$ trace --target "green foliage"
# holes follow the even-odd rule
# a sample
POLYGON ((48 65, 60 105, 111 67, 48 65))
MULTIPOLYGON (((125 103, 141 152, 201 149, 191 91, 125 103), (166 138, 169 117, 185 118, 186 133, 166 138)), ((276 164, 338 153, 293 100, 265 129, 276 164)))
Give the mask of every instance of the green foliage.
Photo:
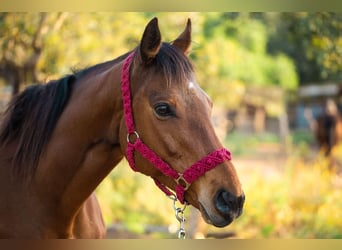
MULTIPOLYGON (((298 79, 295 67, 290 58, 284 54, 271 55, 267 53, 267 47, 268 35, 265 24, 260 20, 252 19, 246 14, 237 15, 233 17, 224 13, 210 13, 205 15, 203 27, 203 33, 206 38, 196 50, 194 58, 198 74, 199 83, 209 94, 213 98, 214 102, 230 108, 235 108, 239 106, 247 90, 251 86, 257 86, 262 87, 275 86, 284 90, 296 90, 298 83, 298 79)), ((282 100, 277 100, 280 101, 277 105, 282 105, 282 100)))
POLYGON ((342 13, 329 13, 325 12, 311 13, 301 13, 283 13, 279 14, 278 18, 269 19, 268 22, 272 22, 275 28, 270 31, 270 37, 268 46, 270 53, 277 53, 280 51, 290 56, 295 62, 296 66, 301 82, 317 82, 321 81, 342 79, 342 45, 342 39, 341 35, 342 25, 342 13))

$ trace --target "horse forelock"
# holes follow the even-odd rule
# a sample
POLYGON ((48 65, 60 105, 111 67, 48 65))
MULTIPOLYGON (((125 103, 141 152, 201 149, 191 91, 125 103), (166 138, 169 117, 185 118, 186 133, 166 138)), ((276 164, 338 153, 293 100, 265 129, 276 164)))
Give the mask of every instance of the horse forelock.
POLYGON ((193 72, 193 67, 190 61, 179 49, 172 45, 168 43, 163 43, 153 63, 154 67, 155 65, 156 70, 162 72, 166 80, 168 85, 174 82, 188 82, 192 78, 193 72))

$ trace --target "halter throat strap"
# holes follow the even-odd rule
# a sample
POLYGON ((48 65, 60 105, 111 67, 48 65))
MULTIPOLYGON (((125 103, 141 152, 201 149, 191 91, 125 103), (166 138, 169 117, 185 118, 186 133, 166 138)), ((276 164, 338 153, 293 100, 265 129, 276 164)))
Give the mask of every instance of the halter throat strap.
MULTIPOLYGON (((177 184, 175 190, 177 199, 183 204, 185 201, 184 196, 186 191, 193 182, 210 170, 227 160, 231 160, 231 154, 227 149, 223 148, 216 150, 212 152, 195 163, 188 168, 183 173, 179 173, 171 167, 150 148, 145 144, 144 144, 135 128, 132 105, 132 98, 130 88, 130 66, 136 52, 132 52, 125 60, 122 70, 121 79, 122 87, 121 85, 125 122, 127 130, 127 140, 126 157, 130 166, 134 171, 138 171, 135 164, 134 155, 135 151, 139 152, 141 156, 148 160, 151 164, 165 175, 174 180, 177 184)), ((170 196, 174 195, 167 187, 156 179, 152 177, 157 185, 166 195, 170 196)))

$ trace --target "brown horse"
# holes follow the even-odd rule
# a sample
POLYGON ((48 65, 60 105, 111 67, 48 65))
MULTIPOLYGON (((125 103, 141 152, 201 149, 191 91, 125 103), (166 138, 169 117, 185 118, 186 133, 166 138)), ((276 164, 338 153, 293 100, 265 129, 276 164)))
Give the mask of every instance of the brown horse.
MULTIPOLYGON (((128 144, 132 139, 127 135, 123 107, 123 99, 120 87, 123 64, 131 52, 110 61, 99 64, 45 85, 38 85, 29 88, 12 100, 4 116, 0 133, 0 238, 95 238, 104 237, 106 230, 99 205, 93 192, 98 185, 123 158, 128 144)), ((190 19, 182 34, 171 44, 162 42, 156 17, 146 27, 139 46, 134 50, 135 54, 129 72, 132 107, 135 125, 140 137, 153 151, 176 171, 181 174, 192 164, 222 146, 214 132, 210 119, 211 101, 196 83, 193 68, 187 56, 191 41, 191 28, 190 19)), ((185 192, 185 201, 199 209, 207 222, 219 227, 226 226, 241 214, 244 201, 244 195, 233 165, 230 160, 225 160, 204 174, 191 184, 185 192)), ((153 178, 170 189, 175 190, 178 182, 165 175, 139 154, 135 152, 134 160, 137 170, 153 178)))
POLYGON ((334 146, 340 144, 342 141, 342 118, 341 113, 336 103, 331 99, 327 99, 324 111, 320 114, 314 119, 312 112, 308 110, 305 111, 305 116, 309 123, 310 127, 314 134, 317 142, 320 149, 324 154, 326 156, 330 156, 334 146))
POLYGON ((342 142, 342 118, 339 114, 337 115, 332 115, 326 112, 317 117, 316 124, 317 122, 317 128, 315 136, 321 150, 324 152, 325 156, 329 156, 334 146, 342 142))

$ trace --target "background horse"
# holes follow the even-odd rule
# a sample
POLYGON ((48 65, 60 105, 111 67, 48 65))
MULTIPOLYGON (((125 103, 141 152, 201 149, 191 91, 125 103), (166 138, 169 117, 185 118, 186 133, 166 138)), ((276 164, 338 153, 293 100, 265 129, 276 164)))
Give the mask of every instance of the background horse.
MULTIPOLYGON (((210 112, 212 104, 209 98, 200 88, 196 82, 192 65, 187 57, 191 41, 191 24, 189 20, 183 33, 171 44, 162 42, 156 17, 146 27, 139 46, 133 50, 135 56, 130 52, 111 61, 99 64, 45 85, 32 86, 12 100, 3 118, 0 134, 0 237, 35 238, 91 238, 104 237, 106 229, 102 217, 100 208, 93 192, 99 184, 122 159, 132 140, 140 139, 174 171, 184 173, 189 166, 222 147, 210 122, 210 112), (130 68, 127 69, 130 86, 132 115, 137 133, 129 134, 126 120, 121 89, 123 67, 127 62, 130 54, 130 68), (130 138, 135 135, 140 138, 130 138)), ((199 209, 207 222, 219 227, 226 226, 241 214, 244 201, 243 191, 231 160, 223 160, 212 169, 207 171, 192 183, 187 183, 187 178, 181 174, 176 180, 165 174, 144 158, 142 153, 134 152, 133 159, 136 170, 155 179, 158 183, 172 190, 183 188, 185 201, 199 209)))
POLYGON ((316 138, 318 142, 320 149, 323 150, 326 156, 329 156, 333 147, 342 141, 342 121, 340 116, 332 116, 328 114, 324 113, 317 118, 317 127, 316 138))
POLYGON ((316 117, 313 116, 312 111, 306 110, 305 112, 305 116, 310 126, 310 127, 314 134, 317 142, 320 149, 324 152, 325 156, 329 156, 333 147, 338 144, 342 142, 342 119, 341 112, 336 104, 332 99, 327 99, 324 111, 316 117))

